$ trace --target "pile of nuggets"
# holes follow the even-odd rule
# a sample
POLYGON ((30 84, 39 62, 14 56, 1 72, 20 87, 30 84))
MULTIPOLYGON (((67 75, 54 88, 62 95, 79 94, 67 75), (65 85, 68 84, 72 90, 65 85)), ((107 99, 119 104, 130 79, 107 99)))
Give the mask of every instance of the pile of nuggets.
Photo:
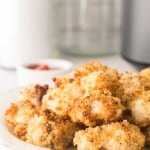
POLYGON ((6 117, 6 122, 11 132, 19 138, 29 143, 56 150, 65 150, 69 147, 75 147, 79 150, 140 150, 145 146, 150 145, 150 68, 145 69, 137 73, 130 72, 118 73, 118 71, 107 66, 105 66, 95 61, 86 64, 76 69, 69 74, 61 77, 55 77, 53 80, 55 84, 55 87, 49 87, 46 85, 28 85, 22 92, 19 100, 11 105, 6 111, 5 115, 6 117))

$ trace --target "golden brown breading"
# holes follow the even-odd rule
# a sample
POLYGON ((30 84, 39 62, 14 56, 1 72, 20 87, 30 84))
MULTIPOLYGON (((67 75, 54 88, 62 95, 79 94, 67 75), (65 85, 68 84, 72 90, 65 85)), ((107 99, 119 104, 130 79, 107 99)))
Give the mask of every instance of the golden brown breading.
POLYGON ((120 81, 122 85, 124 93, 122 97, 122 100, 126 107, 128 114, 125 116, 124 117, 134 124, 141 126, 139 127, 144 127, 148 125, 150 122, 150 91, 146 91, 141 77, 140 75, 136 73, 126 72, 121 75, 121 77, 120 81))
MULTIPOLYGON (((93 78, 96 77, 95 81, 96 79, 97 81, 97 79, 101 81, 105 82, 105 83, 110 85, 111 83, 111 86, 109 86, 109 90, 114 94, 114 92, 118 86, 119 75, 117 70, 103 65, 98 62, 94 61, 96 62, 91 62, 86 64, 79 68, 75 69, 73 73, 72 73, 75 79, 86 80, 84 81, 88 80, 88 78, 91 80, 93 75, 93 78), (99 76, 102 79, 98 79, 99 76), (105 76, 107 77, 104 77, 105 76)), ((99 84, 100 84, 100 82, 96 83, 99 84)), ((91 81, 91 82, 93 81, 94 79, 91 81)), ((88 86, 90 86, 89 84, 88 86)))
POLYGON ((57 114, 64 116, 67 115, 67 109, 69 104, 76 99, 82 99, 86 96, 93 94, 93 93, 98 94, 102 93, 103 94, 107 94, 115 96, 118 88, 120 87, 119 78, 118 72, 114 69, 108 68, 110 67, 103 66, 97 62, 93 62, 82 66, 81 68, 77 69, 72 73, 67 76, 69 77, 65 76, 61 78, 56 78, 54 79, 56 86, 57 87, 49 89, 46 96, 44 96, 42 103, 42 109, 49 109, 53 111, 57 114))
POLYGON ((73 100, 81 96, 82 94, 83 96, 83 92, 84 92, 82 88, 79 84, 79 83, 75 81, 72 83, 68 83, 64 86, 54 88, 50 88, 47 93, 44 97, 42 101, 42 108, 43 110, 48 109, 52 110, 54 112, 59 115, 63 116, 67 115, 67 110, 68 106, 72 100, 73 100))
POLYGON ((5 114, 6 116, 6 122, 10 130, 18 137, 24 140, 25 140, 26 129, 30 120, 35 116, 33 115, 39 114, 40 110, 41 102, 41 100, 43 96, 46 92, 48 88, 48 86, 46 85, 43 86, 31 84, 32 85, 28 85, 21 93, 21 97, 20 100, 15 103, 12 103, 10 107, 10 108, 7 109, 5 114))
POLYGON ((40 116, 35 116, 30 122, 27 128, 26 141, 32 144, 50 148, 57 150, 65 150, 67 147, 72 145, 73 138, 75 133, 75 131, 79 130, 79 128, 77 124, 71 122, 68 118, 64 118, 60 117, 53 113, 48 110, 46 110, 44 111, 45 115, 41 114, 40 116))
POLYGON ((86 125, 87 126, 93 126, 98 125, 101 123, 107 123, 113 121, 119 120, 122 116, 122 112, 124 109, 124 108, 121 103, 121 101, 119 98, 113 97, 109 95, 104 95, 97 93, 97 95, 89 95, 85 97, 81 97, 72 101, 68 108, 68 113, 71 118, 73 122, 80 122, 86 125))
MULTIPOLYGON (((114 69, 107 66, 105 66, 101 64, 97 61, 92 61, 94 62, 90 62, 86 64, 85 64, 79 68, 76 69, 71 73, 62 77, 56 77, 55 76, 54 81, 57 87, 64 86, 68 83, 70 83, 74 81, 75 80, 79 82, 82 78, 87 76, 94 72, 98 72, 100 71, 104 73, 107 73, 108 80, 114 83, 114 86, 110 88, 115 89, 113 88, 117 86, 116 82, 118 79, 118 75, 119 77, 117 70, 114 69), (108 76, 109 74, 109 78, 108 76)), ((106 80, 105 78, 104 80, 106 80)))
POLYGON ((139 72, 140 78, 141 76, 142 83, 145 88, 145 90, 150 90, 150 67, 145 69, 144 69, 139 72))
POLYGON ((131 117, 129 119, 131 122, 135 124, 141 126, 139 127, 144 127, 150 124, 150 91, 142 91, 141 93, 139 92, 140 93, 136 95, 132 101, 128 101, 127 106, 127 107, 131 112, 131 117))
POLYGON ((141 133, 139 128, 137 126, 130 124, 126 121, 124 121, 120 123, 112 123, 107 125, 99 126, 92 128, 91 127, 84 130, 79 130, 81 131, 76 132, 74 140, 74 145, 77 145, 77 149, 80 150, 98 150, 102 149, 109 150, 141 150, 144 146, 145 140, 145 136, 141 133))
POLYGON ((29 85, 27 85, 23 91, 21 93, 21 99, 23 99, 31 101, 31 104, 32 102, 35 106, 39 107, 41 106, 41 102, 43 97, 46 93, 48 89, 48 85, 31 84, 29 85))
POLYGON ((94 62, 90 62, 83 65, 79 68, 75 69, 73 72, 74 77, 77 78, 81 78, 88 75, 93 72, 101 70, 105 70, 103 69, 107 70, 105 69, 108 67, 104 66, 97 61, 92 61, 94 62))
POLYGON ((139 75, 140 74, 128 72, 124 72, 126 73, 121 74, 120 82, 122 86, 123 91, 122 98, 121 96, 122 101, 126 102, 125 103, 132 100, 137 94, 138 93, 144 90, 144 86, 142 84, 141 79, 139 75))
POLYGON ((66 84, 71 82, 75 80, 80 80, 80 78, 81 78, 88 75, 89 74, 95 71, 101 70, 105 68, 107 68, 101 64, 97 61, 92 61, 94 62, 90 62, 81 66, 80 68, 76 68, 73 72, 67 75, 60 77, 54 77, 53 81, 55 82, 56 87, 58 87, 66 85, 66 84))
POLYGON ((78 150, 97 150, 101 149, 110 150, 140 150, 144 145, 145 138, 136 125, 137 125, 143 129, 143 132, 146 136, 146 143, 149 144, 150 140, 150 68, 144 70, 138 73, 126 72, 120 75, 117 70, 103 65, 96 61, 85 64, 67 75, 60 77, 56 77, 53 79, 55 86, 50 88, 46 85, 28 85, 21 94, 20 100, 10 106, 6 112, 6 123, 13 134, 23 140, 33 144, 58 150, 64 150, 72 144, 73 137, 76 131, 80 129, 84 129, 89 125, 88 129, 77 132, 74 140, 74 144, 78 146, 78 150), (126 118, 131 123, 135 124, 135 125, 129 124, 126 120, 120 123, 118 122, 126 118), (78 124, 82 124, 82 127, 78 124))
POLYGON ((23 100, 25 101, 19 101, 15 103, 12 103, 10 107, 6 110, 5 114, 6 118, 6 122, 10 130, 18 137, 24 140, 25 138, 26 128, 30 120, 31 119, 35 116, 34 115, 38 113, 38 111, 34 105, 29 101, 27 100, 28 101, 23 100))
POLYGON ((110 74, 106 72, 99 70, 101 71, 97 71, 93 72, 86 76, 82 78, 81 79, 81 87, 83 87, 85 91, 86 95, 92 93, 96 91, 101 91, 99 92, 104 93, 106 91, 110 91, 112 94, 114 96, 116 92, 118 87, 119 87, 119 81, 117 72, 113 77, 113 74, 110 74))
POLYGON ((102 65, 97 61, 93 61, 95 62, 92 62, 85 64, 79 68, 75 69, 74 71, 69 74, 65 75, 61 77, 54 77, 53 81, 55 82, 56 87, 59 87, 64 86, 69 83, 73 82, 75 80, 79 82, 79 81, 81 78, 86 76, 93 72, 101 70, 105 70, 103 69, 107 67, 104 66, 102 65))
POLYGON ((59 87, 63 86, 68 83, 72 83, 75 79, 73 73, 73 72, 70 73, 66 75, 62 76, 57 77, 59 76, 53 78, 53 81, 55 85, 55 87, 59 87))

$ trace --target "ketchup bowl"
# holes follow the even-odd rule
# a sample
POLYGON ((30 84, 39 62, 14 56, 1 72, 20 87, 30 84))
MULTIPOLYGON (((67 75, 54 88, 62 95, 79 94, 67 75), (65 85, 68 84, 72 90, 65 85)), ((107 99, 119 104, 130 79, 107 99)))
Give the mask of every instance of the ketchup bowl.
POLYGON ((18 81, 19 86, 24 86, 28 84, 47 84, 53 86, 54 86, 54 84, 52 80, 52 78, 56 76, 60 76, 70 72, 73 68, 73 66, 72 62, 66 60, 60 59, 47 59, 45 60, 37 60, 26 63, 17 67, 17 71, 18 81))

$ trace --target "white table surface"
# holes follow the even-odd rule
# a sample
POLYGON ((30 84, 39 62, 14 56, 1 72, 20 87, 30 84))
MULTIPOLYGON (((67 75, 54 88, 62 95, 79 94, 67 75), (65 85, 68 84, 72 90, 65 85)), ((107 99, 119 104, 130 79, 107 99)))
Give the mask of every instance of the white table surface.
MULTIPOLYGON (((80 65, 92 60, 98 60, 102 63, 106 65, 108 65, 119 70, 120 72, 127 71, 137 71, 137 68, 132 64, 125 60, 119 55, 115 55, 113 56, 101 57, 93 58, 89 58, 75 57, 63 56, 61 57, 70 60, 74 63, 75 67, 80 66, 80 65)), ((10 70, 2 68, 0 68, 0 93, 3 93, 9 90, 17 87, 18 86, 17 79, 16 71, 14 70, 10 70)), ((9 150, 7 149, 0 145, 0 150, 9 150)))

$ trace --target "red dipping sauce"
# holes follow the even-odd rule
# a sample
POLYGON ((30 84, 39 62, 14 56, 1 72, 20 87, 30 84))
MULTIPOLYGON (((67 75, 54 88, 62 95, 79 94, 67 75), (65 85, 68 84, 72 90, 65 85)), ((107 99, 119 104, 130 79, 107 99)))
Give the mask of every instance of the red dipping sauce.
POLYGON ((57 70, 61 68, 53 67, 48 66, 50 65, 44 64, 31 64, 27 66, 27 68, 35 70, 44 70, 42 71, 47 70, 57 70))

